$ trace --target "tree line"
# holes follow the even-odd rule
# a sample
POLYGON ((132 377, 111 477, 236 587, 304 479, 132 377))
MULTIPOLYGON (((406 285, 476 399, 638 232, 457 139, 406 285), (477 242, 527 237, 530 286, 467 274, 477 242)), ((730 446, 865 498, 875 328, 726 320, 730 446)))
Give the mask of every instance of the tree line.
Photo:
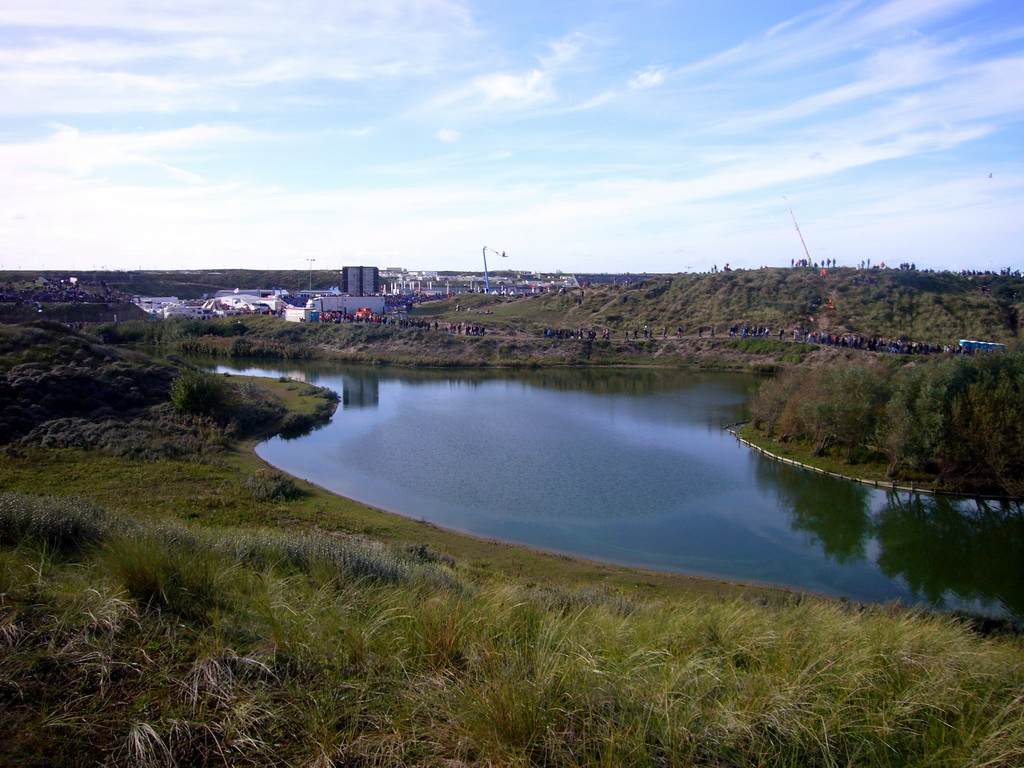
POLYGON ((960 491, 1024 496, 1024 429, 1020 415, 1024 412, 1024 355, 1014 353, 973 358, 959 357, 918 361, 898 367, 884 361, 848 362, 819 368, 795 370, 771 379, 762 386, 752 404, 752 424, 770 439, 805 442, 816 456, 841 453, 848 463, 870 458, 887 460, 890 477, 931 475, 941 486, 960 491))

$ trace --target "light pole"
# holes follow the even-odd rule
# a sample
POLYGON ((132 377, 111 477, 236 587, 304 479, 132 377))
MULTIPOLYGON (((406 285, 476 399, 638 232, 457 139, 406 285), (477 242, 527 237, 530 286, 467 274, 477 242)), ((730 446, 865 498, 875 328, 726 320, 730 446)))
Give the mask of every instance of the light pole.
POLYGON ((308 258, 306 259, 309 263, 309 290, 312 291, 312 266, 316 259, 314 258, 308 258))
MULTIPOLYGON (((489 294, 489 278, 486 259, 486 252, 489 250, 496 254, 500 252, 487 246, 483 246, 483 259, 485 275, 485 293, 489 294)), ((501 257, 507 257, 505 252, 503 251, 499 253, 501 257)))

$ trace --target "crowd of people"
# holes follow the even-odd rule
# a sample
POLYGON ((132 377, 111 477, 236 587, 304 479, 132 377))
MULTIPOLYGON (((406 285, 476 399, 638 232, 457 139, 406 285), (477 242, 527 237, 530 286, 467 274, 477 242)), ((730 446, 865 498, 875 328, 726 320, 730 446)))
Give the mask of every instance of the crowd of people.
MULTIPOLYGON (((960 345, 931 343, 853 334, 835 334, 798 328, 792 331, 792 340, 841 348, 897 354, 925 355, 930 354, 971 354, 971 350, 960 345)), ((748 326, 732 325, 728 331, 730 337, 753 338, 765 338, 772 337, 773 333, 770 327, 761 325, 748 326)), ((786 334, 782 328, 775 332, 779 340, 783 340, 786 334)))
POLYGON ((830 346, 896 354, 906 354, 921 355, 945 353, 950 354, 971 354, 970 350, 959 345, 918 342, 899 339, 887 339, 880 337, 868 337, 852 334, 830 334, 822 332, 796 329, 793 333, 793 340, 830 346))
POLYGON ((600 338, 606 340, 611 339, 611 332, 607 329, 598 330, 593 328, 563 329, 556 329, 546 328, 544 331, 544 338, 570 339, 593 340, 600 338))
MULTIPOLYGON (((925 355, 938 354, 974 354, 975 350, 956 344, 941 344, 854 334, 833 334, 820 331, 797 329, 788 332, 781 328, 774 331, 767 325, 749 325, 733 324, 726 329, 730 338, 775 338, 782 341, 789 337, 792 341, 873 352, 885 352, 893 354, 925 355)), ((558 329, 546 328, 543 333, 545 339, 584 340, 611 340, 614 334, 608 329, 581 328, 577 329, 558 329)), ((657 330, 644 326, 641 330, 637 328, 624 330, 624 340, 668 338, 669 332, 667 326, 657 330)), ((696 334, 698 338, 715 338, 715 326, 699 326, 696 334)), ((676 338, 681 338, 686 334, 680 325, 674 334, 676 338)))
POLYGON ((460 323, 450 323, 442 326, 443 330, 450 335, 485 336, 487 331, 486 326, 480 324, 460 323))
POLYGON ((131 296, 113 288, 104 281, 94 284, 83 283, 72 277, 65 280, 53 280, 38 282, 25 286, 8 282, 0 288, 0 301, 7 302, 38 303, 126 303, 131 301, 131 296))
POLYGON ((458 335, 481 336, 486 335, 486 326, 480 324, 466 323, 442 323, 438 321, 400 319, 396 322, 400 328, 441 331, 449 335, 458 335))

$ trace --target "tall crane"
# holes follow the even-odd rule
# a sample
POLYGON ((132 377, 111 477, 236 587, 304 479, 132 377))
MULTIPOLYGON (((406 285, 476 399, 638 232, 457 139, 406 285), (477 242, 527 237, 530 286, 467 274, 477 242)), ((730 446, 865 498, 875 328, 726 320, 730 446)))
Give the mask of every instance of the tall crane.
POLYGON ((808 264, 809 266, 811 262, 811 258, 805 242, 794 214, 791 205, 787 202, 789 201, 784 195, 783 198, 786 202, 794 224, 807 258, 808 264))
POLYGON ((504 251, 500 252, 487 246, 483 246, 483 258, 485 277, 485 292, 489 294, 489 278, 486 257, 486 253, 489 249, 493 253, 498 254, 502 257, 507 257, 504 251))

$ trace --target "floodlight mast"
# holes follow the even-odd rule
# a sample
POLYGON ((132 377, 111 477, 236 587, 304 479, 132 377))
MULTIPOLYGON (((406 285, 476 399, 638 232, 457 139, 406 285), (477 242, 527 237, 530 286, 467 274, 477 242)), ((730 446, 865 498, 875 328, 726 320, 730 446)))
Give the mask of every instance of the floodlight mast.
POLYGON ((504 251, 500 252, 487 246, 483 246, 483 258, 485 277, 485 293, 489 294, 489 277, 486 259, 486 252, 489 250, 496 254, 499 254, 503 257, 507 257, 504 251))
POLYGON ((307 262, 309 262, 309 291, 312 292, 312 271, 313 263, 317 260, 314 258, 306 258, 307 262))

